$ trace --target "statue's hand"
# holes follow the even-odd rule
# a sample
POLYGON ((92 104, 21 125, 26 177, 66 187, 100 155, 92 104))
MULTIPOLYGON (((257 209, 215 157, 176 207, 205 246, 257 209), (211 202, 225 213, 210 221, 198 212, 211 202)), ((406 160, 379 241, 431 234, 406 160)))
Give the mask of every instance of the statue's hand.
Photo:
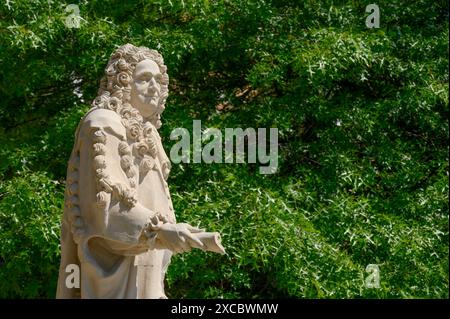
POLYGON ((156 236, 157 248, 165 248, 169 249, 175 253, 188 252, 193 248, 203 248, 203 243, 197 238, 192 234, 204 231, 185 223, 174 224, 170 223, 159 223, 155 226, 152 226, 152 230, 158 234, 156 236))

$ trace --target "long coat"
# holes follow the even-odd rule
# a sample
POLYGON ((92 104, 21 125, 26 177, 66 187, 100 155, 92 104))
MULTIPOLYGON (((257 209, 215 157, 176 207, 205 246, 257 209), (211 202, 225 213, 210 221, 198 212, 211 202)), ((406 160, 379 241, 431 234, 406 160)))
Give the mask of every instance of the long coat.
POLYGON ((156 214, 170 222, 176 222, 168 186, 166 181, 170 168, 170 163, 163 149, 160 137, 155 127, 148 123, 137 123, 137 127, 146 126, 144 137, 141 130, 134 130, 136 125, 127 127, 122 117, 112 110, 93 108, 81 121, 77 129, 75 141, 68 168, 64 210, 61 226, 61 257, 57 293, 57 298, 166 298, 164 291, 164 278, 172 253, 165 249, 153 249, 152 242, 144 233, 146 228, 156 214), (69 264, 79 268, 81 276, 79 288, 67 284, 69 264))

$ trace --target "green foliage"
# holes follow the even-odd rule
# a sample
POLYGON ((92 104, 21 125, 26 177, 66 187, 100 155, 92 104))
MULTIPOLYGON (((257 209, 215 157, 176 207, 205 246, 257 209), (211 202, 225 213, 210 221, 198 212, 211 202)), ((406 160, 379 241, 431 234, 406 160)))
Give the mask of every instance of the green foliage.
POLYGON ((59 256, 59 222, 63 200, 63 188, 61 184, 48 178, 45 173, 24 171, 9 181, 0 183, 0 192, 2 196, 0 203, 0 248, 1 264, 0 279, 3 289, 0 290, 0 297, 20 296, 25 298, 51 296, 55 293, 56 279, 55 275, 58 271, 59 267, 56 262, 59 256))
POLYGON ((190 1, 77 1, 82 19, 80 29, 69 29, 64 25, 66 4, 48 0, 1 2, 0 7, 0 287, 0 297, 54 298, 59 262, 59 222, 62 212, 65 172, 76 126, 94 97, 107 60, 114 48, 127 42, 158 49, 165 58, 172 83, 161 133, 167 152, 174 141, 169 140, 170 131, 178 126, 192 130, 192 119, 201 119, 203 127, 277 127, 279 131, 279 173, 267 176, 259 175, 257 164, 174 164, 169 183, 178 219, 220 232, 228 255, 219 256, 196 251, 174 257, 166 280, 169 297, 190 298, 252 298, 271 297, 338 298, 448 298, 448 1, 377 1, 381 11, 381 29, 366 29, 365 5, 363 1, 190 1), (364 286, 367 264, 379 264, 382 287, 372 290, 364 286))

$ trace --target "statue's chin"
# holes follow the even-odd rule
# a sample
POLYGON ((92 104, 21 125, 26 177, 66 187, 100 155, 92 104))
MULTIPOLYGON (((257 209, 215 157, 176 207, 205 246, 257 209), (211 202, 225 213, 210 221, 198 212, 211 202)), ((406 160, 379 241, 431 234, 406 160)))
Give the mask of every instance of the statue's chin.
POLYGON ((149 104, 140 104, 139 106, 131 105, 138 109, 142 117, 147 118, 155 117, 158 113, 158 108, 157 104, 153 103, 149 104))

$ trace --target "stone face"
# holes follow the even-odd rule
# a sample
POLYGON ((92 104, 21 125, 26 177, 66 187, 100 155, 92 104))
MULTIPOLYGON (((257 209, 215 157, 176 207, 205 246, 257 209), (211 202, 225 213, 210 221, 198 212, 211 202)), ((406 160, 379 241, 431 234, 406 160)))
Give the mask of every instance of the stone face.
POLYGON ((168 75, 162 56, 156 51, 128 44, 119 48, 110 58, 97 96, 88 112, 80 122, 76 132, 76 138, 68 165, 64 212, 61 225, 61 260, 57 292, 57 298, 166 298, 164 290, 164 277, 172 254, 186 252, 194 248, 220 253, 224 253, 219 234, 207 232, 185 223, 177 224, 167 182, 170 169, 170 161, 163 148, 158 130, 161 125, 160 115, 163 111, 168 92, 168 75), (68 284, 67 279, 70 273, 66 272, 69 265, 80 269, 79 285, 68 284))

